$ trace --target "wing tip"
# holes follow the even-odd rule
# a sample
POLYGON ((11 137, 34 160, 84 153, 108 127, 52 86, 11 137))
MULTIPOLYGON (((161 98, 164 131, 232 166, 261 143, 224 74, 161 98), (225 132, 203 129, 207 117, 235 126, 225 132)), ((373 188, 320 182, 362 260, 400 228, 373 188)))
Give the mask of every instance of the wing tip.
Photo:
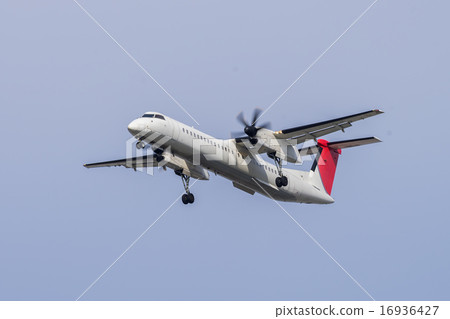
POLYGON ((381 139, 375 136, 372 137, 375 142, 374 143, 384 142, 381 140, 381 139))

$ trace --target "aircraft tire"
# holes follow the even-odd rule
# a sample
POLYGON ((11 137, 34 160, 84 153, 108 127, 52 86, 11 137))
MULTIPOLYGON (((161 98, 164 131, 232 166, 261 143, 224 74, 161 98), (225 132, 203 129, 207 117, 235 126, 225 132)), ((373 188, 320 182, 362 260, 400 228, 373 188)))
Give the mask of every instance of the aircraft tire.
POLYGON ((187 194, 183 194, 182 197, 182 201, 184 205, 185 203, 185 205, 189 203, 188 195, 187 194))
POLYGON ((138 149, 142 149, 146 146, 145 145, 142 141, 138 141, 136 144, 136 148, 138 149))
POLYGON ((278 188, 281 188, 283 186, 282 179, 281 177, 277 177, 275 181, 276 184, 278 188))
POLYGON ((193 194, 192 193, 188 193, 190 194, 187 194, 187 198, 188 202, 192 204, 193 203, 194 203, 195 198, 193 194))
POLYGON ((287 186, 288 184, 288 180, 286 176, 282 176, 281 179, 282 184, 283 186, 287 186))

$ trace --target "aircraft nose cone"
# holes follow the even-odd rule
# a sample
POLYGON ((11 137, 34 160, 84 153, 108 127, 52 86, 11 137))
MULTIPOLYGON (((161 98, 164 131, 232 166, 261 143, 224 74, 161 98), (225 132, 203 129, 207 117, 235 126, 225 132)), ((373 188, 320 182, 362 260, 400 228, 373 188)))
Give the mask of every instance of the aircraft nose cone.
POLYGON ((144 128, 144 126, 137 120, 133 120, 128 126, 128 131, 134 136, 138 135, 144 128))

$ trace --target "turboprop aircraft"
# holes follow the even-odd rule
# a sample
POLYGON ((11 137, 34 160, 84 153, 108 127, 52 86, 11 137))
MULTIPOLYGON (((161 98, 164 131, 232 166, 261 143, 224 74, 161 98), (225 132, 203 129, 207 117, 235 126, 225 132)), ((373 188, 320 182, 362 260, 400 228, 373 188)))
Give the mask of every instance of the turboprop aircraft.
POLYGON ((189 187, 190 178, 201 180, 209 180, 209 171, 231 180, 234 187, 252 195, 258 193, 275 200, 290 202, 322 204, 334 203, 331 193, 338 160, 342 149, 380 142, 379 138, 371 137, 330 142, 318 138, 337 131, 343 131, 355 122, 383 113, 377 109, 321 122, 271 132, 267 123, 258 127, 256 122, 261 114, 261 109, 255 109, 252 121, 247 123, 241 111, 237 118, 244 126, 244 136, 228 139, 217 139, 209 135, 158 112, 147 112, 143 116, 132 121, 128 126, 128 130, 136 139, 136 149, 141 150, 152 148, 153 154, 97 163, 85 164, 86 168, 120 166, 136 169, 159 167, 171 169, 181 177, 185 192, 182 196, 182 203, 187 204, 194 202, 194 196, 189 187), (311 170, 305 171, 282 167, 286 162, 301 164, 304 155, 316 155, 311 170), (315 140, 315 145, 297 149, 297 144, 304 144, 309 140, 315 140), (263 159, 260 154, 267 154, 274 164, 263 159))

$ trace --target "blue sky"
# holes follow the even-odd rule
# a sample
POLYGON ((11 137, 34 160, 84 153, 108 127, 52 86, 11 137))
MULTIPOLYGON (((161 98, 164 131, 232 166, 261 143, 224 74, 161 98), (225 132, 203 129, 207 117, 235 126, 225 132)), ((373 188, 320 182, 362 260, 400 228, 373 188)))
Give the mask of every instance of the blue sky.
MULTIPOLYGON (((0 5, 0 88, 0 136, 2 144, 0 196, 0 300, 74 300, 184 191, 178 176, 169 171, 151 176, 123 168, 85 169, 83 163, 121 158, 125 153, 128 123, 146 111, 155 110, 189 124, 196 124, 71 1, 3 1, 0 5)), ((333 192, 336 204, 324 206, 282 204, 342 265, 377 300, 448 300, 450 296, 449 216, 447 205, 448 112, 450 79, 448 1, 381 0, 262 118, 277 130, 381 107, 386 114, 354 124, 347 132, 330 135, 329 140, 377 135, 384 143, 344 151, 338 166, 333 192)), ((371 1, 216 1, 125 2, 79 1, 197 120, 201 131, 223 139, 241 128, 234 118, 242 109, 249 115, 254 107, 266 108, 370 5, 371 1)), ((209 182, 198 182, 193 188, 197 202, 186 207, 179 200, 131 250, 84 296, 82 300, 368 300, 368 296, 271 200, 259 195, 251 196, 233 188, 230 181, 213 176, 209 182)))

